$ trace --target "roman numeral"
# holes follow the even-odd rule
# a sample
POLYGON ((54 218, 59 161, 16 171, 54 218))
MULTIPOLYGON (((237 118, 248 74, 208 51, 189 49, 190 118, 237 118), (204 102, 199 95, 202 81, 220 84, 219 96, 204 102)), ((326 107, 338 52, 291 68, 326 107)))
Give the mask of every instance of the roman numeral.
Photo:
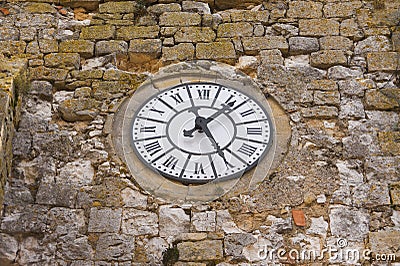
POLYGON ((195 169, 194 173, 197 174, 202 174, 204 175, 205 173, 203 167, 204 166, 200 163, 197 163, 196 161, 195 165, 195 169))
POLYGON ((177 93, 176 94, 169 96, 172 97, 174 99, 176 104, 179 104, 183 102, 183 100, 181 96, 177 93))
POLYGON ((152 156, 158 152, 162 150, 162 148, 159 143, 158 141, 154 141, 156 142, 149 143, 145 145, 144 146, 144 147, 148 153, 149 153, 151 157, 152 156))
POLYGON ((210 90, 208 89, 204 89, 202 90, 197 90, 199 97, 199 99, 204 100, 209 100, 210 94, 210 90))
POLYGON ((262 130, 261 127, 256 127, 258 128, 247 128, 247 134, 250 135, 260 135, 262 134, 262 130))
POLYGON ((179 159, 173 156, 171 154, 163 163, 164 166, 170 168, 170 169, 174 169, 179 160, 177 160, 179 159))
POLYGON ((241 113, 240 113, 242 117, 245 117, 254 113, 256 112, 252 109, 248 109, 250 110, 245 111, 241 113))
POLYGON ((161 110, 159 110, 155 108, 151 108, 150 111, 158 113, 162 116, 165 112, 161 110))
POLYGON ((257 149, 257 148, 252 146, 245 143, 243 143, 241 147, 238 150, 238 152, 242 153, 250 157, 257 149))
POLYGON ((150 126, 148 127, 142 127, 140 128, 140 132, 151 133, 155 133, 156 126, 150 126))

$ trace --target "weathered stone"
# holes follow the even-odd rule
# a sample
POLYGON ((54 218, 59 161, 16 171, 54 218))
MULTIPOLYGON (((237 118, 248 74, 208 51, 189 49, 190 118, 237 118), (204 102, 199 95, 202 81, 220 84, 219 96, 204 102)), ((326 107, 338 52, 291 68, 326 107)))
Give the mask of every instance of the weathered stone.
POLYGON ((398 240, 400 237, 400 232, 398 231, 383 231, 379 232, 370 232, 369 235, 369 241, 370 247, 373 252, 377 254, 395 254, 396 257, 400 256, 400 253, 398 249, 398 240))
POLYGON ((352 50, 353 46, 353 42, 349 39, 345 37, 341 36, 326 36, 319 39, 321 49, 328 50, 352 50))
MULTIPOLYGON (((7 28, 4 27, 0 29, 0 41, 18 41, 19 39, 20 32, 17 30, 19 29, 7 28)), ((34 40, 29 38, 28 38, 28 40, 34 40)), ((24 40, 27 40, 25 37, 24 40)))
POLYGON ((398 140, 400 137, 400 132, 396 131, 394 132, 379 132, 378 135, 378 140, 380 145, 383 152, 386 153, 393 155, 400 155, 400 143, 398 140))
POLYGON ((48 227, 53 233, 59 236, 64 236, 70 233, 71 235, 77 233, 84 233, 86 230, 85 214, 83 209, 72 209, 68 208, 54 207, 49 211, 48 216, 48 222, 47 220, 48 227))
POLYGON ((190 60, 194 58, 195 49, 193 44, 189 43, 183 43, 170 47, 163 47, 162 50, 162 56, 163 60, 168 61, 181 61, 190 60))
POLYGON ((18 264, 23 265, 34 265, 40 264, 44 261, 51 261, 54 257, 55 249, 55 245, 46 245, 42 240, 37 237, 32 236, 28 236, 21 241, 19 250, 18 255, 18 264))
POLYGON ((88 229, 88 232, 103 233, 115 233, 119 232, 121 223, 122 211, 120 208, 115 210, 111 209, 105 209, 91 208, 90 213, 88 229))
POLYGON ((16 239, 10 235, 0 233, 0 263, 7 265, 12 265, 13 262, 16 261, 17 251, 19 250, 18 245, 18 243, 16 239))
POLYGON ((312 80, 311 83, 309 83, 307 88, 313 90, 330 91, 334 91, 338 89, 338 86, 336 82, 332 80, 324 79, 320 80, 312 80))
POLYGON ((121 191, 121 196, 123 201, 124 207, 132 208, 145 209, 147 206, 147 198, 149 198, 138 191, 132 189, 128 187, 121 191))
POLYGON ((117 98, 123 96, 124 93, 134 88, 129 81, 119 80, 121 81, 95 81, 92 83, 93 95, 95 99, 100 100, 117 98))
POLYGON ((233 44, 230 42, 214 42, 210 43, 198 43, 196 46, 196 58, 199 59, 211 59, 216 60, 221 59, 225 60, 234 59, 236 58, 236 53, 233 44))
POLYGON ((81 39, 94 40, 104 40, 111 39, 114 37, 115 31, 115 27, 111 25, 95 25, 97 26, 84 27, 82 28, 80 36, 81 39))
POLYGON ((58 43, 56 40, 52 40, 40 39, 38 43, 39 44, 40 52, 45 53, 57 53, 59 49, 58 44, 58 43))
POLYGON ((357 98, 353 99, 345 98, 343 98, 340 105, 340 109, 339 118, 343 119, 344 118, 348 119, 351 118, 365 118, 364 106, 361 100, 357 98))
POLYGON ((271 226, 270 227, 271 232, 278 233, 280 234, 291 230, 293 229, 293 221, 292 217, 289 217, 284 219, 276 217, 272 215, 268 215, 267 220, 272 222, 271 226))
POLYGON ((98 69, 94 69, 92 70, 73 71, 71 73, 72 77, 78 79, 78 80, 97 79, 101 79, 103 76, 103 70, 98 69))
POLYGON ((359 40, 363 38, 364 34, 362 30, 359 26, 357 22, 353 19, 349 19, 342 21, 342 22, 340 26, 340 35, 351 38, 354 40, 359 40))
POLYGON ((98 107, 102 104, 94 99, 70 99, 64 101, 60 104, 58 109, 63 119, 70 122, 91 120, 96 117, 99 112, 98 107))
POLYGON ((314 103, 318 105, 339 105, 340 101, 340 95, 338 91, 315 91, 314 94, 314 103))
POLYGON ((192 1, 183 1, 182 4, 182 10, 186 12, 191 12, 201 14, 211 14, 211 11, 209 6, 207 3, 192 1))
POLYGON ((181 5, 177 3, 172 3, 168 4, 158 4, 152 5, 147 8, 147 11, 154 14, 159 15, 166 12, 180 12, 181 10, 181 5))
POLYGON ((161 29, 157 26, 126 26, 119 28, 116 33, 116 38, 118 39, 122 39, 127 41, 133 39, 147 38, 150 39, 157 38, 160 30, 161 29))
POLYGON ((126 1, 123 1, 119 2, 107 2, 99 5, 99 12, 102 13, 109 13, 113 14, 118 13, 133 13, 137 11, 138 9, 137 4, 136 2, 126 1))
POLYGON ((250 23, 246 22, 238 22, 234 23, 229 23, 219 24, 217 32, 217 36, 221 38, 230 37, 248 37, 253 35, 253 27, 250 23))
POLYGON ((197 43, 198 42, 210 42, 214 41, 215 37, 215 33, 214 32, 211 28, 205 27, 183 27, 175 33, 174 38, 176 43, 187 42, 197 43))
POLYGON ((269 16, 269 11, 265 10, 251 11, 253 10, 243 10, 237 11, 233 10, 233 12, 230 12, 230 15, 232 22, 253 22, 265 24, 268 22, 269 16))
POLYGON ((156 236, 158 233, 158 217, 155 213, 147 211, 141 211, 129 208, 124 210, 122 218, 122 232, 125 234, 133 235, 137 236, 142 235, 156 236))
POLYGON ((119 41, 111 40, 109 41, 103 41, 97 42, 95 48, 95 52, 96 56, 100 56, 113 53, 119 54, 123 53, 127 53, 128 49, 128 43, 124 41, 119 41))
POLYGON ((36 95, 40 98, 44 100, 51 101, 53 97, 52 91, 53 87, 51 83, 46 81, 33 81, 32 83, 31 81, 29 93, 32 95, 36 95))
POLYGON ((362 5, 363 5, 361 1, 349 1, 351 2, 346 2, 328 3, 325 5, 323 10, 324 12, 325 17, 329 18, 338 17, 342 18, 343 17, 350 17, 354 15, 356 10, 362 7, 362 5))
POLYGON ((24 53, 26 47, 26 43, 23 41, 0 41, 0 53, 2 53, 6 55, 15 55, 24 53))
POLYGON ((293 18, 321 18, 322 16, 322 10, 323 4, 318 2, 306 1, 293 1, 289 3, 289 9, 287 12, 287 16, 293 18))
POLYGON ((47 218, 46 214, 49 208, 38 205, 29 205, 19 212, 11 213, 13 214, 8 215, 2 219, 1 224, 1 229, 3 233, 13 233, 11 234, 20 233, 44 233, 47 227, 46 222, 47 218))
POLYGON ((321 237, 325 238, 327 234, 328 225, 328 221, 327 223, 322 216, 318 218, 311 218, 311 224, 309 229, 307 229, 307 234, 313 234, 323 236, 321 237))
POLYGON ((256 37, 244 38, 243 41, 243 45, 245 52, 250 53, 259 53, 257 52, 261 50, 274 49, 279 49, 281 52, 286 53, 288 52, 289 48, 288 44, 285 37, 279 36, 266 36, 264 37, 256 37))
POLYGON ((244 9, 250 6, 261 4, 264 1, 258 0, 244 0, 246 1, 238 0, 215 0, 215 5, 217 9, 222 10, 234 8, 239 9, 244 9))
POLYGON ((363 73, 358 69, 347 68, 343 66, 334 66, 328 69, 328 77, 332 79, 339 79, 337 80, 343 79, 356 78, 361 77, 363 73))
POLYGON ((261 62, 261 64, 278 64, 282 65, 284 61, 281 51, 277 49, 272 49, 274 50, 264 50, 260 52, 261 62))
POLYGON ((292 37, 288 39, 289 43, 289 50, 290 54, 294 55, 301 54, 308 54, 319 50, 319 45, 318 40, 317 38, 301 37, 292 37))
POLYGON ((159 25, 162 26, 199 26, 201 23, 201 17, 200 15, 195 13, 181 12, 166 12, 168 13, 164 13, 160 16, 159 25))
POLYGON ((370 36, 364 40, 360 41, 355 45, 355 49, 354 50, 355 54, 361 54, 375 52, 388 52, 392 50, 392 45, 389 39, 385 36, 370 36))
POLYGON ((63 242, 59 245, 59 249, 58 251, 60 255, 60 257, 66 260, 80 260, 89 259, 89 260, 93 258, 93 249, 91 245, 90 244, 89 237, 85 236, 76 236, 78 237, 70 236, 66 236, 61 238, 63 242))
POLYGON ((391 88, 387 88, 385 89, 377 90, 375 89, 366 91, 365 97, 366 109, 386 110, 390 110, 396 108, 400 106, 399 102, 400 96, 400 89, 391 88))
POLYGON ((368 71, 394 71, 398 69, 399 59, 399 54, 396 52, 377 52, 375 53, 368 53, 367 55, 368 71))
POLYGON ((131 40, 130 43, 128 52, 130 53, 139 54, 144 54, 151 57, 155 58, 161 55, 161 50, 162 44, 161 40, 157 39, 149 39, 145 40, 139 39, 137 40, 131 40))
POLYGON ((218 240, 203 240, 205 241, 193 242, 186 242, 178 243, 177 247, 179 252, 179 259, 183 261, 191 261, 214 260, 218 260, 223 258, 222 241, 218 240))
POLYGON ((30 70, 30 78, 33 80, 40 80, 59 81, 63 81, 67 78, 68 70, 66 69, 46 68, 48 67, 38 66, 40 67, 32 68, 30 70))
POLYGON ((36 203, 39 204, 47 205, 60 206, 69 208, 73 208, 75 205, 75 201, 77 193, 76 189, 72 188, 68 185, 55 183, 53 180, 46 181, 42 180, 38 189, 36 196, 36 203))
POLYGON ((100 260, 108 260, 111 258, 116 261, 128 261, 132 260, 134 252, 135 245, 134 244, 134 237, 129 235, 109 234, 101 234, 97 242, 96 248, 95 259, 100 260))
POLYGON ((335 50, 324 50, 322 51, 316 52, 311 54, 310 61, 311 66, 317 67, 320 68, 328 68, 332 66, 339 65, 347 65, 347 58, 344 52, 345 51, 335 50))
POLYGON ((391 201, 393 205, 400 206, 400 183, 398 182, 390 185, 390 195, 391 201))
POLYGON ((196 231, 204 232, 209 231, 207 232, 211 232, 215 231, 216 227, 216 213, 213 211, 206 211, 208 212, 204 212, 194 213, 191 220, 193 226, 196 231))
POLYGON ((328 118, 337 117, 338 115, 338 110, 336 107, 330 106, 317 106, 309 108, 303 110, 302 112, 304 117, 309 118, 328 118))
POLYGON ((235 257, 235 258, 239 259, 244 257, 243 252, 243 248, 249 245, 256 243, 257 239, 251 234, 247 233, 241 233, 239 234, 230 234, 225 237, 224 242, 224 250, 226 255, 235 257))
POLYGON ((314 36, 335 35, 339 35, 339 22, 336 21, 332 19, 312 19, 306 20, 300 19, 299 22, 300 35, 305 36, 314 36))
POLYGON ((54 54, 49 54, 44 57, 45 65, 46 67, 59 68, 72 68, 79 69, 80 65, 80 58, 79 54, 75 53, 58 53, 54 54))
POLYGON ((293 37, 298 35, 299 31, 298 27, 296 27, 292 25, 276 23, 277 24, 272 25, 272 29, 278 33, 279 34, 287 38, 289 37, 293 37))
POLYGON ((24 7, 24 8, 27 12, 34 13, 49 13, 53 14, 56 13, 56 9, 49 4, 47 3, 29 3, 29 4, 24 7))
POLYGON ((82 57, 87 58, 92 57, 94 54, 94 43, 88 40, 65 40, 67 41, 62 41, 59 46, 60 52, 69 53, 79 53, 82 57))
POLYGON ((363 209, 353 209, 348 207, 342 206, 332 206, 329 213, 330 221, 330 229, 333 236, 342 237, 348 240, 363 241, 367 237, 369 230, 369 214, 363 209))
POLYGON ((190 229, 190 216, 185 213, 183 209, 177 208, 173 208, 170 206, 161 206, 159 212, 159 235, 162 237, 176 236, 181 233, 188 233, 190 229))

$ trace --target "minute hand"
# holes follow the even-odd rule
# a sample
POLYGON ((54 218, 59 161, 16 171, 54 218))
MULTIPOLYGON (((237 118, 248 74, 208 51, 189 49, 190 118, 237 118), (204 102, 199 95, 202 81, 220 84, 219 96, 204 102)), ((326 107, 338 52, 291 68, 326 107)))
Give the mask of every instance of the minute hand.
POLYGON ((205 124, 207 124, 214 119, 223 113, 227 110, 228 110, 234 105, 235 101, 233 101, 229 103, 225 105, 226 104, 221 104, 224 106, 205 120, 205 124))

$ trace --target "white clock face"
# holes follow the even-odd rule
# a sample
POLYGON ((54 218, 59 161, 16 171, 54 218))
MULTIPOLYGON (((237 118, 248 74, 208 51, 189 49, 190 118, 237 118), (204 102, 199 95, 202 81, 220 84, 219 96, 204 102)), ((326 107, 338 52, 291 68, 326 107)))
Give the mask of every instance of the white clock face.
POLYGON ((261 105, 245 94, 235 89, 212 83, 187 83, 163 91, 151 98, 141 106, 136 113, 132 125, 132 145, 139 158, 150 167, 164 176, 185 183, 204 183, 215 180, 238 177, 255 165, 265 154, 272 142, 272 126, 270 117, 261 105))

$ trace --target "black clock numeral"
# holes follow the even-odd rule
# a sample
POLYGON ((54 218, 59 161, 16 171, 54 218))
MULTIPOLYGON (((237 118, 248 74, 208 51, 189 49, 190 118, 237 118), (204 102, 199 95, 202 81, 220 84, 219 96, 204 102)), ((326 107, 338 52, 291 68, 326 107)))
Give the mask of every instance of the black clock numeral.
POLYGON ((194 173, 197 174, 203 174, 203 175, 205 174, 204 169, 202 163, 199 163, 195 162, 195 169, 194 173))
POLYGON ((174 99, 176 104, 179 104, 183 102, 183 100, 181 96, 180 97, 179 93, 176 93, 176 94, 169 96, 172 97, 174 99))
POLYGON ((150 126, 146 127, 142 127, 140 128, 140 132, 151 133, 155 133, 156 131, 156 126, 150 126))
POLYGON ((262 128, 260 127, 256 127, 258 128, 247 128, 247 134, 250 135, 262 135, 262 128))
POLYGON ((175 156, 170 155, 163 163, 164 166, 170 168, 170 169, 174 169, 178 162, 179 161, 178 158, 174 157, 175 156))
POLYGON ((162 148, 159 143, 158 141, 154 141, 154 142, 149 143, 145 145, 144 146, 144 147, 148 153, 149 153, 151 157, 152 156, 158 152, 162 150, 162 148))
POLYGON ((241 113, 240 113, 242 117, 245 117, 254 113, 256 112, 252 109, 248 109, 250 110, 245 111, 241 113))
MULTIPOLYGON (((230 96, 225 102, 227 105, 229 101, 234 98, 234 95, 230 95, 230 96)), ((232 108, 233 104, 237 101, 235 100, 234 99, 232 106, 231 106, 232 108)))
POLYGON ((210 90, 208 89, 203 89, 201 90, 197 90, 199 97, 200 100, 209 100, 210 94, 210 90))
POLYGON ((161 110, 159 110, 155 108, 151 108, 150 111, 158 113, 162 116, 165 112, 161 110))
POLYGON ((253 154, 257 149, 257 147, 254 147, 245 143, 243 143, 241 147, 238 150, 238 152, 242 153, 250 157, 250 156, 254 155, 253 154))

